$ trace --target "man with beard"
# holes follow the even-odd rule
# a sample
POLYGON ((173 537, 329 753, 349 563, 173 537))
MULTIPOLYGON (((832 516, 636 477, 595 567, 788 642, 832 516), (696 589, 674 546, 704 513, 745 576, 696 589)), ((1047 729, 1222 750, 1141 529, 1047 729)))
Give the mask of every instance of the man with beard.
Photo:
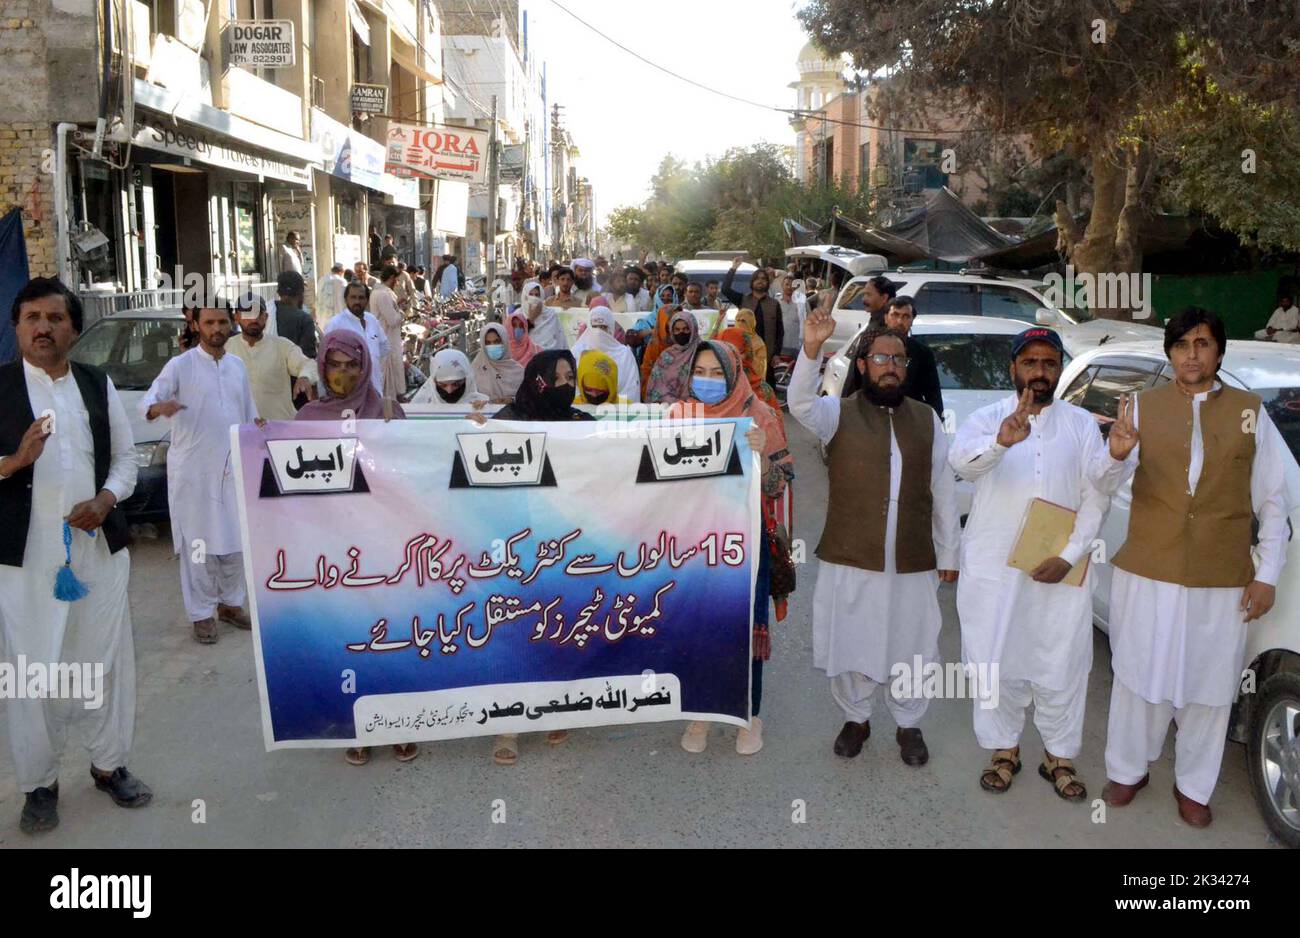
POLYGON ((731 289, 737 270, 743 261, 742 257, 736 256, 721 285, 721 293, 735 305, 755 312, 757 334, 764 342, 768 355, 768 363, 764 379, 770 384, 775 385, 773 366, 776 357, 780 354, 784 341, 781 306, 776 299, 768 295, 770 281, 765 269, 759 268, 751 277, 750 292, 743 295, 731 289))
POLYGON ((591 297, 598 294, 600 290, 594 279, 595 266, 589 258, 578 258, 573 261, 572 269, 574 281, 572 295, 585 307, 591 297))
POLYGON ((258 418, 246 369, 239 358, 225 353, 233 324, 231 310, 223 301, 215 301, 196 310, 193 316, 200 336, 199 346, 169 360, 138 406, 146 420, 171 417, 171 438, 167 468, 168 498, 174 550, 180 557, 180 576, 184 603, 197 643, 212 644, 218 640, 217 617, 247 631, 252 623, 242 609, 245 592, 234 466, 231 459, 231 426, 251 422, 266 423, 258 418))
POLYGON ((882 325, 890 304, 897 294, 898 286, 884 276, 876 276, 867 281, 863 295, 865 309, 868 313, 870 322, 873 327, 878 327, 882 325))
POLYGON ((886 327, 905 336, 909 365, 903 390, 905 395, 930 406, 942 417, 943 413, 942 395, 935 357, 929 348, 910 334, 915 317, 915 300, 906 296, 898 296, 890 300, 883 320, 886 327))
POLYGON ((566 267, 561 267, 554 271, 553 280, 556 286, 556 294, 548 299, 545 305, 549 307, 562 309, 577 308, 586 308, 586 302, 575 293, 576 276, 573 269, 566 267))
POLYGON ((1217 378, 1226 348, 1226 331, 1220 318, 1206 310, 1189 306, 1166 322, 1164 344, 1174 379, 1133 396, 1124 395, 1108 441, 1109 455, 1095 463, 1094 480, 1103 491, 1113 492, 1132 474, 1132 504, 1126 540, 1114 557, 1109 622, 1114 675, 1107 733, 1105 802, 1114 807, 1126 806, 1149 781, 1149 763, 1159 758, 1171 719, 1177 724, 1174 752, 1174 796, 1181 820, 1196 828, 1211 824, 1210 798, 1217 783, 1234 700, 1239 686, 1248 623, 1265 615, 1275 603, 1275 586, 1286 561, 1290 501, 1286 477, 1287 446, 1257 394, 1227 386, 1217 378))
POLYGON ((380 364, 388 354, 390 346, 383 327, 375 315, 367 311, 372 293, 363 281, 355 280, 345 289, 344 300, 346 309, 331 319, 324 329, 325 335, 339 328, 351 329, 362 336, 367 345, 371 361, 371 380, 375 389, 383 396, 383 370, 380 364))
POLYGON ((816 551, 820 563, 813 601, 814 664, 831 678, 831 694, 848 718, 833 745, 836 754, 849 759, 859 754, 870 732, 873 693, 879 685, 888 685, 885 704, 897 723, 896 739, 904 763, 918 767, 928 761, 928 751, 919 726, 929 701, 912 695, 912 681, 897 681, 897 673, 936 660, 941 614, 936 593, 939 582, 955 583, 959 533, 953 476, 947 462, 948 442, 936 413, 901 393, 907 362, 904 337, 887 330, 867 331, 858 346, 856 367, 865 382, 862 390, 843 399, 817 395, 822 346, 836 330, 828 296, 805 322, 803 346, 787 390, 790 413, 827 445, 830 486, 825 527, 816 551))
POLYGON ((294 396, 310 397, 318 376, 315 361, 307 357, 293 341, 282 336, 266 335, 268 315, 259 297, 249 294, 240 299, 237 311, 240 333, 227 343, 227 350, 243 362, 248 374, 258 415, 267 420, 295 420, 294 396))
POLYGON ((649 293, 643 286, 643 276, 640 270, 634 267, 625 270, 623 292, 613 291, 610 301, 612 312, 619 313, 646 312, 650 310, 651 302, 649 293))
POLYGON ((1088 795, 1072 764, 1081 749, 1088 677, 1092 661, 1092 577, 1087 571, 1080 587, 1061 582, 1077 564, 1086 563, 1110 501, 1089 481, 1089 467, 1106 453, 1095 419, 1087 410, 1054 398, 1063 363, 1063 347, 1057 332, 1036 326, 1021 333, 1013 344, 1010 374, 1018 393, 973 412, 958 430, 949 455, 953 470, 976 485, 973 507, 962 537, 961 578, 957 591, 964 662, 970 675, 988 676, 985 686, 977 686, 972 718, 979 745, 994 752, 991 764, 980 774, 980 787, 995 793, 1006 792, 1020 766, 1019 748, 1027 707, 1033 702, 1035 723, 1046 750, 1038 771, 1064 800, 1081 803, 1088 795), (1036 497, 1075 511, 1073 532, 1059 556, 1045 558, 1031 573, 1007 565, 1029 505, 1036 497))

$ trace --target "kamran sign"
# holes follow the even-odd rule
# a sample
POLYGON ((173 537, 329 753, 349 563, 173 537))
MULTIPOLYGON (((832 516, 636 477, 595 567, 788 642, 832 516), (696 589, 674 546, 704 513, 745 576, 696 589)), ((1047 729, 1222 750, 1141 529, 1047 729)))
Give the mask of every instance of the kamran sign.
POLYGON ((471 183, 483 183, 486 178, 489 133, 471 128, 439 125, 419 126, 390 122, 387 140, 386 170, 396 175, 464 181, 471 183))
POLYGON ((351 110, 356 113, 383 114, 387 112, 387 86, 381 85, 356 83, 351 86, 351 110))
POLYGON ((287 20, 258 20, 254 21, 232 21, 227 27, 226 32, 228 55, 227 61, 229 66, 260 68, 292 68, 296 62, 296 47, 293 21, 287 20))

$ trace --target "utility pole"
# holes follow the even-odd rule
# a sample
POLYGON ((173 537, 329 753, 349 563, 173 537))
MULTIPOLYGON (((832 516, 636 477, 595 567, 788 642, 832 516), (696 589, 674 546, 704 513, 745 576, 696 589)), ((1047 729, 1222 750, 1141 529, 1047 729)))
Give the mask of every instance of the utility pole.
POLYGON ((486 236, 487 264, 487 275, 486 286, 488 293, 489 305, 495 315, 495 309, 492 298, 496 280, 496 244, 498 181, 497 128, 497 96, 493 94, 491 108, 492 112, 489 143, 487 230, 486 236))

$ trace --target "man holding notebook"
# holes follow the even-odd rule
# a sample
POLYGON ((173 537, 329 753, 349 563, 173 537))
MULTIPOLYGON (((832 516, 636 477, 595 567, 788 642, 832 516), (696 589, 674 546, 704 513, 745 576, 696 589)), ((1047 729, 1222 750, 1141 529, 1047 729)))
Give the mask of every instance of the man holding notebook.
POLYGON ((1082 802, 1088 794, 1072 763, 1081 748, 1087 681, 1092 662, 1090 553, 1109 501, 1088 479, 1088 468, 1106 447, 1091 413, 1053 397, 1062 372, 1063 344, 1055 331, 1035 327, 1017 336, 1009 366, 1016 393, 971 414, 959 429, 948 455, 953 470, 977 486, 972 510, 963 534, 957 600, 967 677, 980 676, 974 706, 974 729, 981 747, 995 751, 991 763, 981 774, 980 785, 990 792, 1005 793, 1021 766, 1019 747, 1027 706, 1034 703, 1034 720, 1046 752, 1038 771, 1065 801, 1082 802))
POLYGON ((1270 611, 1286 556, 1290 502, 1285 475, 1286 443, 1256 394, 1224 385, 1217 377, 1226 347, 1226 331, 1219 317, 1203 309, 1187 308, 1166 322, 1164 346, 1175 380, 1123 399, 1108 440, 1109 454, 1095 464, 1097 484, 1111 492, 1132 474, 1132 504, 1126 541, 1115 555, 1109 620, 1114 674, 1106 746, 1107 784, 1102 796, 1111 806, 1126 806, 1149 781, 1148 764, 1160 757, 1171 719, 1177 723, 1173 792, 1181 818, 1192 827, 1206 827, 1211 821, 1209 802, 1219 774, 1232 707, 1240 681, 1248 624, 1270 611))

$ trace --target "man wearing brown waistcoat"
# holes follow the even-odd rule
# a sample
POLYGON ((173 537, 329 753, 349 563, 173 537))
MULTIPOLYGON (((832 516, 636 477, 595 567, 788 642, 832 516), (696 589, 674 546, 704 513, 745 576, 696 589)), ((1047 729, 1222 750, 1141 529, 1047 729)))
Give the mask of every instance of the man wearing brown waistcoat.
POLYGON ((1126 806, 1149 781, 1148 764, 1160 756, 1171 718, 1177 723, 1174 794, 1182 820, 1198 828, 1211 823, 1209 802, 1219 774, 1231 709, 1240 679, 1248 622, 1265 615, 1274 604, 1276 583, 1285 560, 1288 499, 1284 470, 1285 445, 1257 395, 1226 386, 1216 379, 1226 346, 1225 330, 1217 315, 1190 307, 1167 322, 1164 345, 1175 380, 1123 399, 1109 438, 1109 452, 1095 461, 1093 476, 1098 487, 1112 493, 1133 473, 1132 502, 1127 540, 1115 556, 1109 622, 1114 675, 1106 746, 1107 785, 1102 795, 1110 806, 1126 806), (1252 513, 1258 518, 1258 567, 1252 559, 1252 513))
POLYGON ((898 680, 900 676, 936 660, 941 617, 936 592, 939 582, 955 582, 960 529, 954 498, 954 477, 947 465, 948 441, 935 410, 902 395, 908 362, 904 336, 886 329, 870 329, 860 337, 854 357, 864 387, 844 398, 816 395, 821 348, 836 325, 826 301, 806 319, 803 346, 788 389, 790 413, 826 443, 829 459, 829 498, 826 524, 816 551, 820 561, 813 606, 814 664, 831 678, 831 693, 848 718, 834 744, 836 755, 856 757, 870 732, 872 697, 878 685, 886 685, 885 702, 897 725, 896 737, 904 763, 922 766, 929 756, 919 725, 929 700, 908 694, 922 679, 898 680))

